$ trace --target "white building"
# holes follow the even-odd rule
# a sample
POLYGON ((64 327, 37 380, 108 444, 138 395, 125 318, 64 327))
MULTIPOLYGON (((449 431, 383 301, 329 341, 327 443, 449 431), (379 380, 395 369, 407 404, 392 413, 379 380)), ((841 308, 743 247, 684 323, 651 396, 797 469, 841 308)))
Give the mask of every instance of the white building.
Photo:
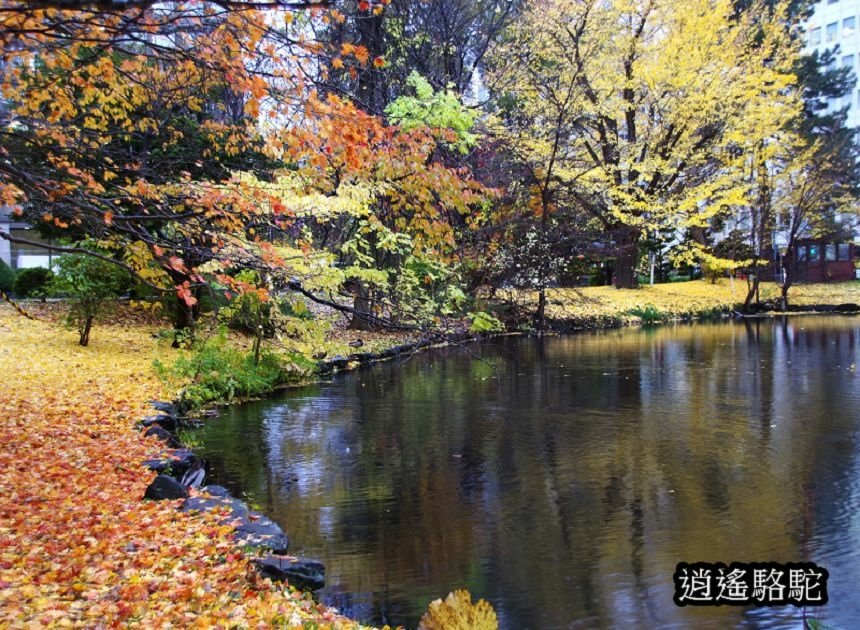
MULTIPOLYGON (((15 269, 31 267, 50 267, 52 260, 52 256, 49 250, 33 246, 14 244, 3 238, 0 238, 0 260, 15 269)), ((30 225, 20 221, 5 207, 0 206, 0 231, 36 242, 45 242, 30 225)))
MULTIPOLYGON (((820 54, 839 45, 834 63, 839 66, 850 67, 855 74, 860 74, 860 0, 819 0, 815 6, 813 15, 806 23, 807 51, 811 52, 817 50, 820 54)), ((829 105, 830 112, 848 106, 847 126, 852 127, 860 127, 860 85, 856 85, 853 95, 847 95, 840 99, 832 99, 829 105)))

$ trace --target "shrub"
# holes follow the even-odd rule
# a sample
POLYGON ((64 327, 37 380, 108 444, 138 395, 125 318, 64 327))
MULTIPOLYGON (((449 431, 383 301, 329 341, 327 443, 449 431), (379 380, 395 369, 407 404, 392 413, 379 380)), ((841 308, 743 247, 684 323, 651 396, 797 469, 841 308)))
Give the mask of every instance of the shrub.
POLYGON ((18 298, 40 298, 44 299, 48 294, 48 285, 53 278, 53 274, 49 269, 41 267, 20 269, 16 275, 13 287, 14 292, 18 298))
POLYGON ((504 325, 495 317, 485 312, 477 312, 467 315, 471 322, 469 330, 473 333, 500 333, 505 331, 504 325))
POLYGON ((652 305, 648 305, 643 308, 641 307, 637 307, 629 310, 628 314, 638 317, 641 321, 642 325, 651 325, 661 323, 666 319, 666 315, 652 305))
POLYGON ((186 384, 180 395, 181 406, 186 410, 197 409, 213 404, 231 401, 235 398, 245 398, 262 396, 271 392, 281 385, 301 380, 312 372, 316 365, 298 353, 283 356, 263 350, 255 364, 255 352, 245 352, 227 345, 226 336, 223 332, 218 336, 200 344, 187 356, 179 358, 169 367, 156 360, 155 367, 160 377, 168 383, 178 380, 186 384))
POLYGON ((68 297, 71 303, 67 319, 69 325, 77 328, 80 336, 79 342, 82 347, 88 345, 92 325, 97 314, 102 310, 109 299, 117 297, 123 289, 129 286, 129 274, 123 269, 107 261, 87 255, 73 254, 60 257, 55 264, 57 271, 55 278, 49 283, 49 289, 53 292, 68 297))
POLYGON ((687 275, 675 275, 669 277, 669 283, 683 282, 687 282, 691 281, 691 276, 687 275))
POLYGON ((13 288, 15 280, 15 271, 8 265, 4 261, 0 260, 0 291, 7 292, 11 292, 13 288))

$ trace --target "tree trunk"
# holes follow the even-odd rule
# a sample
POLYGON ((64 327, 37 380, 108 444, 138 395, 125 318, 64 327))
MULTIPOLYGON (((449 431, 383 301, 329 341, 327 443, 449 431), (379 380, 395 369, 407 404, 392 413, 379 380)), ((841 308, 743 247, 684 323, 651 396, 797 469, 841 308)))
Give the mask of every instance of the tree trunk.
MULTIPOLYGON (((371 113, 381 115, 388 103, 385 85, 385 80, 380 73, 371 69, 359 72, 356 90, 359 105, 371 113)), ((358 40, 367 50, 371 58, 385 55, 385 36, 382 13, 364 16, 356 21, 358 33, 358 40)))
POLYGON ((549 265, 550 253, 548 245, 549 212, 550 202, 550 198, 548 190, 545 187, 542 191, 542 202, 540 242, 538 252, 539 261, 538 274, 538 280, 539 298, 537 310, 534 319, 535 326, 539 333, 542 333, 545 329, 546 289, 549 278, 549 265))
POLYGON ((254 365, 257 366, 259 365, 261 352, 262 336, 258 328, 256 332, 255 338, 253 346, 254 361, 254 365))
POLYGON ((786 270, 785 280, 781 287, 781 302, 780 307, 783 312, 787 311, 789 304, 788 294, 791 286, 791 279, 786 270))
MULTIPOLYGON (((176 304, 176 310, 174 314, 174 338, 172 348, 180 348, 184 337, 193 339, 195 323, 200 313, 200 299, 202 295, 201 287, 194 286, 195 280, 185 273, 168 267, 164 269, 177 287, 187 282, 191 285, 192 294, 196 299, 195 304, 189 305, 177 295, 176 304)), ((190 267, 191 263, 185 262, 190 267)))
POLYGON ((370 315, 372 314, 372 302, 369 289, 360 281, 355 280, 355 293, 353 306, 354 310, 353 316, 349 326, 350 329, 357 330, 368 331, 373 329, 370 315))
POLYGON ((649 285, 653 287, 655 282, 656 253, 650 251, 649 256, 649 262, 650 272, 649 285))
POLYGON ((760 280, 759 279, 758 270, 756 267, 755 273, 748 276, 748 291, 744 302, 743 311, 745 313, 751 313, 750 308, 754 298, 755 298, 758 293, 760 280))
POLYGON ((187 335, 193 338, 194 327, 197 315, 199 312, 199 299, 196 305, 190 306, 182 299, 178 299, 176 313, 174 321, 174 339, 172 345, 173 348, 180 348, 182 341, 182 337, 187 335))
POLYGON ((87 316, 84 321, 81 329, 80 334, 79 344, 84 347, 88 346, 90 334, 91 329, 94 317, 92 316, 87 316))
POLYGON ((618 250, 615 271, 615 287, 629 289, 638 288, 638 283, 636 269, 638 250, 639 231, 635 228, 623 227, 619 232, 619 237, 617 241, 618 250))
POLYGON ((546 326, 545 318, 546 298, 546 289, 542 286, 539 292, 539 298, 538 305, 534 320, 535 328, 540 332, 544 331, 546 326))
POLYGON ((795 243, 793 238, 790 238, 786 253, 781 262, 783 275, 783 281, 780 287, 781 293, 781 302, 780 306, 782 311, 787 311, 789 304, 788 294, 793 282, 794 259, 792 255, 795 243))

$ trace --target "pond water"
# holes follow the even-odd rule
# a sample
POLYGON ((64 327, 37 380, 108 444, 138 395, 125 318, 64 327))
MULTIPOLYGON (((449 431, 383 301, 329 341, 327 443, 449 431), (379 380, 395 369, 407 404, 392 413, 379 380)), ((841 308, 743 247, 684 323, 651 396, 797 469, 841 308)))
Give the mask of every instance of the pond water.
POLYGON ((829 604, 806 613, 833 628, 860 628, 860 375, 860 319, 845 317, 798 317, 591 333, 541 339, 506 338, 479 346, 438 350, 336 376, 329 382, 230 409, 193 435, 211 466, 211 479, 252 502, 289 532, 295 554, 319 558, 326 563, 328 586, 320 592, 321 600, 366 623, 415 625, 429 601, 463 586, 494 605, 503 628, 801 627, 798 608, 675 607, 672 575, 678 561, 812 561, 830 570, 829 604))

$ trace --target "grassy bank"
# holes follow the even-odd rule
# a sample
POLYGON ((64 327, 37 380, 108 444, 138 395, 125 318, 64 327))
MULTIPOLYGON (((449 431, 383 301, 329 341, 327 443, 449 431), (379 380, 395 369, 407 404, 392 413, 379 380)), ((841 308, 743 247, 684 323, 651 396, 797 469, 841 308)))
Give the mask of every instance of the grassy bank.
MULTIPOLYGON (((663 284, 632 290, 621 290, 610 287, 596 287, 551 289, 547 291, 547 318, 558 324, 578 327, 632 325, 672 320, 711 317, 737 309, 743 303, 746 292, 746 282, 721 279, 715 284, 703 280, 688 282, 663 284)), ((792 288, 789 294, 790 303, 795 306, 837 305, 847 303, 860 303, 860 280, 841 283, 798 285, 792 288)), ((537 304, 537 294, 532 292, 501 291, 498 295, 502 301, 510 301, 523 311, 534 312, 537 304)), ((773 283, 761 283, 760 296, 763 301, 778 298, 780 289, 773 283)))

